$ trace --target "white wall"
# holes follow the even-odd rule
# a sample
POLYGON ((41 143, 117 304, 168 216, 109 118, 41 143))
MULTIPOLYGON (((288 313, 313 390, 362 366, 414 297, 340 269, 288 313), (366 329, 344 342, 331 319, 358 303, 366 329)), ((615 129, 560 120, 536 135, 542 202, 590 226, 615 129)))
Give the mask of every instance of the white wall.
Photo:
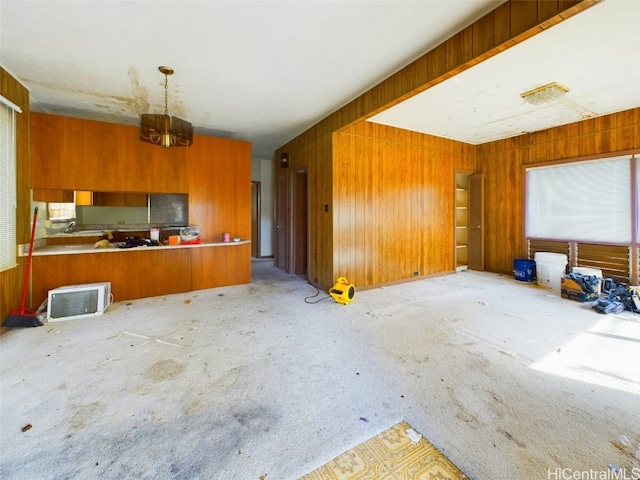
POLYGON ((273 245, 274 231, 274 190, 273 161, 265 159, 252 159, 252 181, 256 181, 260 182, 261 204, 261 211, 260 228, 261 232, 260 245, 260 251, 259 253, 261 257, 268 257, 274 255, 273 245))

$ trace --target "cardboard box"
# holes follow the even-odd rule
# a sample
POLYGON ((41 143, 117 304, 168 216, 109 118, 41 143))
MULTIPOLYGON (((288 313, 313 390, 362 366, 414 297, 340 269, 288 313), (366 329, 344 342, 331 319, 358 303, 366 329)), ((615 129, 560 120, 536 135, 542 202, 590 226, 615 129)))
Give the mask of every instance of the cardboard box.
POLYGON ((586 302, 593 301, 597 300, 599 296, 598 292, 585 293, 581 286, 573 280, 569 278, 563 277, 561 280, 561 297, 564 298, 580 302, 586 302))

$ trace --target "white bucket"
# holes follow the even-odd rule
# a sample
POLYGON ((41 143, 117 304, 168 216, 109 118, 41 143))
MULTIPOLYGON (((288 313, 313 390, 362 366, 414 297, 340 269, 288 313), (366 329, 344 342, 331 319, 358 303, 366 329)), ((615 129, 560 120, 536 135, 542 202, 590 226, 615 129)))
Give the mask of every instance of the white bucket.
POLYGON ((561 279, 565 276, 567 263, 567 256, 563 254, 552 253, 548 252, 536 252, 535 255, 537 281, 537 285, 556 290, 560 290, 561 279))
POLYGON ((601 270, 592 268, 584 267, 572 267, 572 273, 577 273, 583 275, 590 275, 598 277, 600 279, 600 283, 596 292, 601 293, 601 287, 603 275, 601 270))

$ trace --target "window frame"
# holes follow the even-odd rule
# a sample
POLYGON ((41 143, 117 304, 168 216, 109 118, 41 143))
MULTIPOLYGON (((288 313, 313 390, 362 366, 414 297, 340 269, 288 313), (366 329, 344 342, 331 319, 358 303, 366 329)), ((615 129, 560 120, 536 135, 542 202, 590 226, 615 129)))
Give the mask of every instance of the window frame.
POLYGON ((0 183, 2 187, 0 194, 0 225, 2 225, 0 232, 0 273, 17 267, 17 154, 16 113, 22 113, 22 109, 0 94, 0 109, 2 109, 2 124, 0 124, 0 142, 3 142, 0 149, 0 171, 2 179, 0 183))

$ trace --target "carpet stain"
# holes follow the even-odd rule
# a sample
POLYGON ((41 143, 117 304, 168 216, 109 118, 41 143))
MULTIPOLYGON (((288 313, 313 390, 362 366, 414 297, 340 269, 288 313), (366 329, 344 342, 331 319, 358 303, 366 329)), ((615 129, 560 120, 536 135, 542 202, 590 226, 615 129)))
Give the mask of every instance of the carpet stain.
POLYGON ((101 420, 103 414, 106 410, 106 405, 100 402, 97 401, 82 405, 76 404, 70 407, 75 410, 68 420, 68 424, 72 429, 77 430, 83 429, 89 425, 101 420))
POLYGON ((233 414, 233 417, 243 429, 249 429, 255 431, 260 431, 268 432, 275 423, 275 418, 268 408, 260 406, 254 406, 253 408, 247 409, 233 414))
POLYGON ((522 448, 526 448, 526 445, 520 441, 516 439, 508 432, 504 430, 498 430, 498 432, 502 433, 506 438, 514 442, 518 447, 522 448))
POLYGON ((619 452, 626 456, 633 461, 635 458, 635 456, 631 450, 630 447, 624 445, 621 441, 617 440, 609 442, 619 451, 619 452))
POLYGON ((158 382, 176 379, 185 369, 185 365, 172 359, 166 359, 154 363, 146 370, 145 375, 155 381, 158 382))
POLYGON ((453 403, 454 403, 456 407, 456 411, 455 416, 461 420, 477 428, 481 422, 480 422, 476 416, 468 412, 465 408, 457 399, 453 399, 453 403))
POLYGON ((491 397, 493 401, 494 402, 504 406, 506 406, 504 402, 498 395, 493 392, 489 390, 486 390, 486 391, 491 397))
POLYGON ((185 409, 185 413, 188 415, 195 415, 199 414, 203 410, 204 404, 202 400, 202 393, 198 393, 197 396, 198 395, 196 399, 185 409))

